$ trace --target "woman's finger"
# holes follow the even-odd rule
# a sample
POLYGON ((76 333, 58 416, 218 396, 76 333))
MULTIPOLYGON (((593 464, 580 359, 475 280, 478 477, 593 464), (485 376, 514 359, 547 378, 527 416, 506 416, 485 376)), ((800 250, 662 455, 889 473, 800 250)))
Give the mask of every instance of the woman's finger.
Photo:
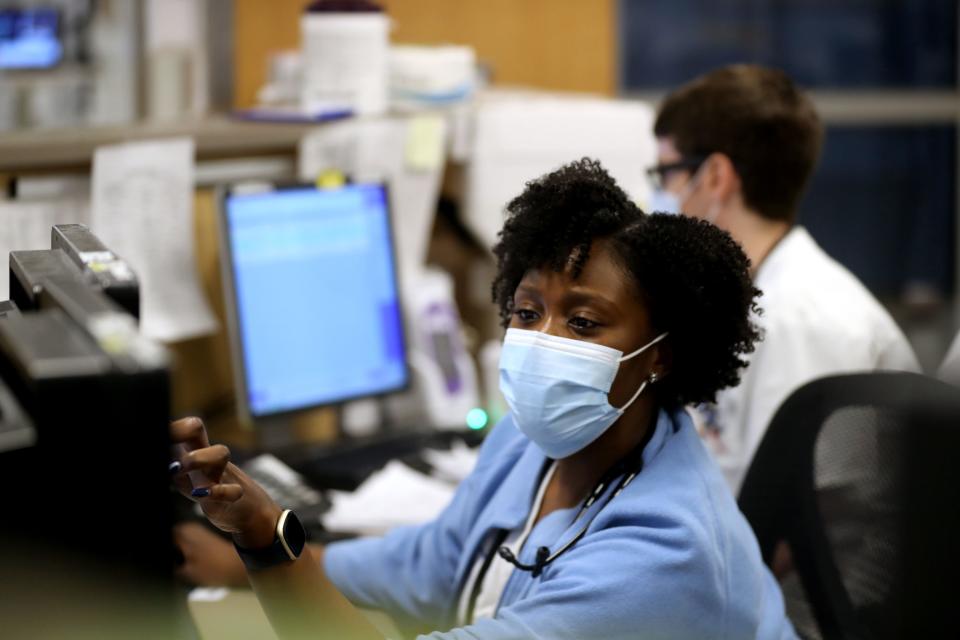
POLYGON ((244 491, 241 485, 235 484, 215 484, 208 487, 194 489, 191 494, 192 497, 200 501, 235 502, 244 496, 244 491))
POLYGON ((181 457, 179 474, 199 471, 203 473, 210 482, 214 483, 219 482, 224 471, 230 460, 230 451, 228 447, 218 444, 201 449, 193 450, 181 457))
POLYGON ((170 433, 171 441, 174 445, 181 444, 186 445, 186 449, 202 449, 210 446, 206 431, 203 423, 199 418, 193 417, 189 417, 173 421, 170 425, 170 433))

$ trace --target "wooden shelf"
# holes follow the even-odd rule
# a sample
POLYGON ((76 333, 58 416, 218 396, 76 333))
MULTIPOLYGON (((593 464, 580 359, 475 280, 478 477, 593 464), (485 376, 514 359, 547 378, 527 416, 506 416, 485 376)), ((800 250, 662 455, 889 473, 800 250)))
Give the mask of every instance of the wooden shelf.
POLYGON ((258 156, 295 155, 300 138, 317 124, 285 124, 246 122, 219 116, 185 122, 165 123, 148 123, 120 126, 95 126, 72 129, 25 131, 0 134, 0 172, 9 175, 25 175, 58 171, 88 170, 94 150, 99 146, 139 140, 181 136, 192 136, 196 143, 198 160, 258 156))

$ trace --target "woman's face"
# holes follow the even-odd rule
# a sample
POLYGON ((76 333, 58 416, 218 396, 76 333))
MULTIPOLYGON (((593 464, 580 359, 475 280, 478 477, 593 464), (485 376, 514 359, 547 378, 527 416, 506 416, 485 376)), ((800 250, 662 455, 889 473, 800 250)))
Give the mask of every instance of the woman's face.
MULTIPOLYGON (((649 314, 634 283, 614 259, 605 240, 596 240, 591 247, 590 256, 579 277, 573 280, 569 268, 560 273, 549 269, 527 271, 514 293, 514 311, 509 327, 542 332, 551 335, 601 344, 628 354, 645 345, 656 337, 650 324, 649 314)), ((616 407, 623 406, 653 371, 660 377, 664 373, 658 357, 659 350, 654 347, 623 363, 609 393, 609 402, 616 407)))

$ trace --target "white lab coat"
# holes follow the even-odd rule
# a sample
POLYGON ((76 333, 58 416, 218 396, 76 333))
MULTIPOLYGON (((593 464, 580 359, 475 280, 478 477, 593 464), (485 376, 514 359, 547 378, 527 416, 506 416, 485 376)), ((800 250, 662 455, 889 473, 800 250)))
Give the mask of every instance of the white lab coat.
MULTIPOLYGON (((750 366, 743 372, 740 386, 719 393, 716 405, 701 408, 699 424, 710 449, 735 495, 739 492, 746 470, 776 410, 793 391, 814 379, 838 373, 877 370, 919 371, 919 364, 905 337, 885 309, 851 273, 823 251, 804 228, 793 228, 770 253, 759 269, 754 283, 763 293, 759 303, 764 312, 755 319, 766 335, 749 358, 750 366)), ((818 478, 818 482, 829 482, 830 478, 818 478)))

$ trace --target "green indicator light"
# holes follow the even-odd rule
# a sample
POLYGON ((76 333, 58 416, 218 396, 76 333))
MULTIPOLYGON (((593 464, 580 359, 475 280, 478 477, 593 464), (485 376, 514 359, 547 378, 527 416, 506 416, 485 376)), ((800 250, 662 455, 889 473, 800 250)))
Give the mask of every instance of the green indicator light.
POLYGON ((482 408, 473 408, 468 413, 466 417, 466 423, 469 428, 475 430, 483 429, 488 423, 488 415, 482 408))

